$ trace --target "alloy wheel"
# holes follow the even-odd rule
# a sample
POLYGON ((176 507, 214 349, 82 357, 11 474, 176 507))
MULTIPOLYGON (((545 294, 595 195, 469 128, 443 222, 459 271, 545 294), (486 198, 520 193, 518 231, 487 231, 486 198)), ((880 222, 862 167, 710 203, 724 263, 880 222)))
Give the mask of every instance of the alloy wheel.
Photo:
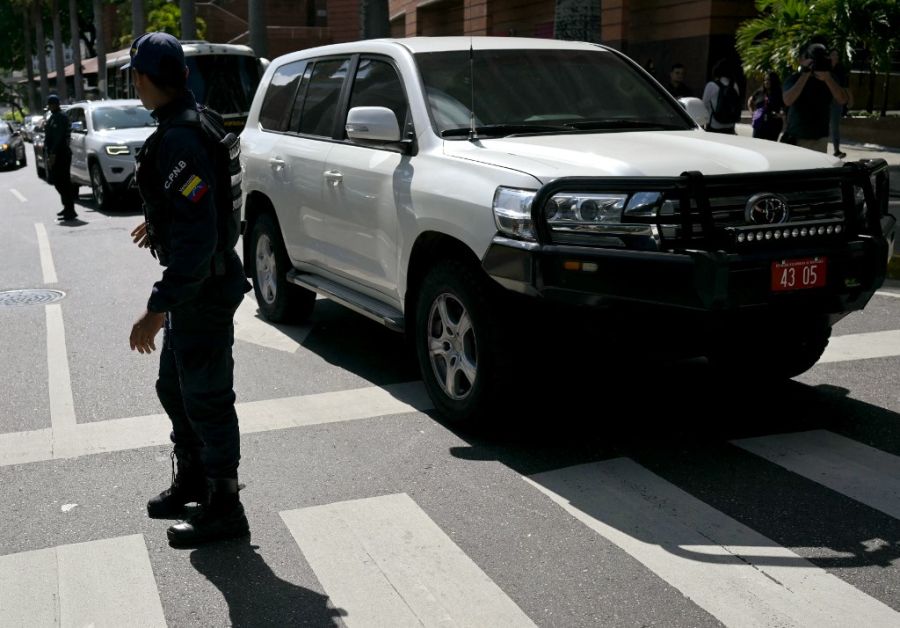
POLYGON ((267 234, 262 233, 257 240, 255 261, 256 275, 260 293, 266 303, 270 305, 274 303, 277 297, 277 285, 276 281, 277 273, 277 266, 275 254, 271 239, 267 234))
POLYGON ((468 397, 474 387, 477 376, 478 354, 474 327, 470 315, 462 302, 450 293, 443 293, 436 298, 429 310, 427 330, 427 343, 431 366, 436 379, 445 394, 453 400, 459 401, 468 397))
POLYGON ((102 207, 104 203, 104 196, 105 192, 101 173, 98 166, 94 165, 91 169, 91 184, 93 196, 98 207, 102 207))

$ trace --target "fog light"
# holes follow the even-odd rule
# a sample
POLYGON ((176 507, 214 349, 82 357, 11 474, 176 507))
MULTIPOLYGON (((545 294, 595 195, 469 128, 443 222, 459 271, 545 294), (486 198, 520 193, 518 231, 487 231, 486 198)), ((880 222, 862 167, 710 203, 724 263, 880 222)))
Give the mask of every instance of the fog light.
POLYGON ((742 243, 745 242, 746 238, 746 237, 744 233, 740 233, 737 237, 738 242, 742 243))
POLYGON ((843 229, 841 225, 837 225, 836 227, 835 225, 835 233, 837 234, 841 233, 843 229))
POLYGON ((796 228, 791 231, 792 238, 793 237, 798 237, 800 233, 800 230, 796 228))
POLYGON ((825 228, 824 226, 820 226, 818 229, 818 234, 820 235, 824 235, 825 233, 825 228))
POLYGON ((773 234, 771 231, 767 231, 765 234, 765 239, 767 240, 771 240, 773 236, 773 234))
POLYGON ((831 234, 834 232, 834 227, 832 226, 828 226, 826 229, 826 233, 830 235, 831 234))
POLYGON ((777 240, 781 239, 782 235, 780 230, 776 230, 775 232, 774 230, 774 238, 777 240))
POLYGON ((808 235, 808 229, 805 227, 801 229, 801 236, 805 236, 804 237, 808 235))

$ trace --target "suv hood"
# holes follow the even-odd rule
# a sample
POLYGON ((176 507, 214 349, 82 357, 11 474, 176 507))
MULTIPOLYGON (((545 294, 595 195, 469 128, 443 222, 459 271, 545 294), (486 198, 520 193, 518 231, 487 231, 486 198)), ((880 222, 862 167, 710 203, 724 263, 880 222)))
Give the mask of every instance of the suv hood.
POLYGON ((563 176, 678 176, 687 171, 699 171, 707 175, 836 167, 842 163, 838 158, 794 146, 765 140, 693 131, 594 133, 482 139, 476 142, 444 140, 444 153, 450 156, 512 169, 532 175, 544 183, 563 176))

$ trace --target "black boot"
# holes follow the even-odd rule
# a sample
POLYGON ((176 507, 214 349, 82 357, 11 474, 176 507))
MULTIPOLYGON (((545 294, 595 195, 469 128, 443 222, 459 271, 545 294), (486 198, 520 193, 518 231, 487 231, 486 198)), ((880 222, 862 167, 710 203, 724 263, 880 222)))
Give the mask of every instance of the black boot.
POLYGON ((190 547, 211 541, 249 537, 250 533, 248 522, 238 494, 239 488, 237 478, 209 478, 209 502, 199 513, 170 527, 167 532, 169 544, 174 547, 190 547))
POLYGON ((196 502, 202 505, 207 500, 208 492, 204 469, 197 452, 180 450, 176 449, 172 454, 172 482, 170 487, 148 501, 147 510, 150 518, 167 519, 176 519, 183 516, 185 504, 196 502))

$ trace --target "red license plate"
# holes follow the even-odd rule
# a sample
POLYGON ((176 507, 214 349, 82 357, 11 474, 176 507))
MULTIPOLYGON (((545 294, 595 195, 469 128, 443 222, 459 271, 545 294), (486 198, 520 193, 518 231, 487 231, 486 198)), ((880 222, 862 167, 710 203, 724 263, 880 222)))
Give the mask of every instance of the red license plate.
POLYGON ((827 258, 823 257, 788 260, 772 263, 771 270, 771 285, 772 291, 791 291, 804 289, 824 287, 826 282, 827 258))

